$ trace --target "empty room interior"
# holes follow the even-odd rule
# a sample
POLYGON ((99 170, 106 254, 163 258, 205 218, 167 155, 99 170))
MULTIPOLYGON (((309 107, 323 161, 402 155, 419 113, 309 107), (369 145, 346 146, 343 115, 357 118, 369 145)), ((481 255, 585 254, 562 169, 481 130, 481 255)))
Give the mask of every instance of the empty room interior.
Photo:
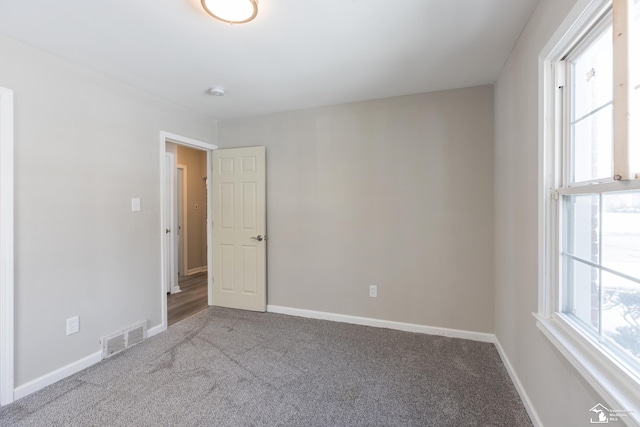
POLYGON ((308 0, 19 1, 0 0, 0 425, 141 425, 444 426, 477 425, 525 426, 640 425, 640 0, 308 0))

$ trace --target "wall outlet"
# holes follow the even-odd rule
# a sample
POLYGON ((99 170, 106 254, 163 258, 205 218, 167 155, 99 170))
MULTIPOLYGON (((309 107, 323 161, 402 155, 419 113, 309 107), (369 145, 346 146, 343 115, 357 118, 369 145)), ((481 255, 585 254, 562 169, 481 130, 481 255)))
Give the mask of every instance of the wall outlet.
POLYGON ((135 197, 137 198, 132 198, 132 212, 137 212, 141 211, 141 202, 140 198, 139 198, 135 197))
POLYGON ((76 316, 71 318, 67 319, 66 330, 66 335, 68 336, 79 332, 79 316, 76 316))
POLYGON ((369 296, 373 298, 377 298, 377 286, 375 285, 371 285, 369 288, 369 296))

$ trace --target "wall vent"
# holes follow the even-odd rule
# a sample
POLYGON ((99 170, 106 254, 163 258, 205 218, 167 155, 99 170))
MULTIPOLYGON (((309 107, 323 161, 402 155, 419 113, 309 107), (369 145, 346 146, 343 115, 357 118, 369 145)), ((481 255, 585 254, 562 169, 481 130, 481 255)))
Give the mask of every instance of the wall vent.
POLYGON ((125 349, 125 343, 124 334, 121 334, 108 337, 102 339, 102 357, 103 359, 119 352, 125 349))
POLYGON ((132 327, 126 331, 126 347, 128 348, 143 341, 146 337, 146 321, 145 323, 132 327))
POLYGON ((146 322, 142 322, 142 323, 135 325, 111 335, 101 338, 102 355, 102 359, 107 358, 143 341, 147 335, 146 322))

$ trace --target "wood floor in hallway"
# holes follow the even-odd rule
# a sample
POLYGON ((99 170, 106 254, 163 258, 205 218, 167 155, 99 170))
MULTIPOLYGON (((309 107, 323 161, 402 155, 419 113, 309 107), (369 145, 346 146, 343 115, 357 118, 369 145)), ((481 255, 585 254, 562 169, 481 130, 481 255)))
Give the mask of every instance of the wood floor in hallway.
POLYGON ((207 272, 203 272, 192 275, 180 277, 179 284, 181 292, 174 294, 167 295, 168 321, 169 326, 194 314, 207 308, 208 307, 207 290, 207 272))

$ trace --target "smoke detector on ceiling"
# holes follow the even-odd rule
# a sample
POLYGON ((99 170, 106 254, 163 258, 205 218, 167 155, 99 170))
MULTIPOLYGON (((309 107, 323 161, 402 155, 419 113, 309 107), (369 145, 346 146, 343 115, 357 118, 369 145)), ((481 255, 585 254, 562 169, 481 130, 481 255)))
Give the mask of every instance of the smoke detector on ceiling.
POLYGON ((213 86, 215 87, 211 87, 208 91, 209 94, 215 96, 224 96, 225 94, 225 90, 223 87, 217 86, 213 86))

